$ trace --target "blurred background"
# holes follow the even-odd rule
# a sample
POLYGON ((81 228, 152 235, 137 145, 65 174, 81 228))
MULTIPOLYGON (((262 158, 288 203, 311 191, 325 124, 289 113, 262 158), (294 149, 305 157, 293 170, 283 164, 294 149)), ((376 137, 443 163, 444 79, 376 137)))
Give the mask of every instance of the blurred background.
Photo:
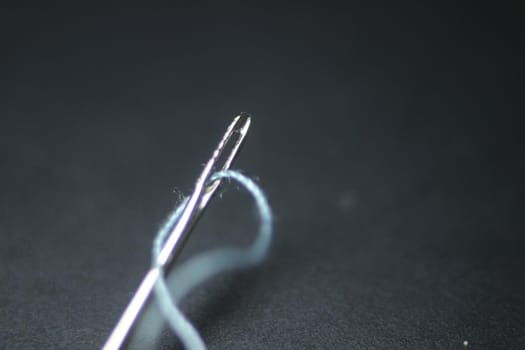
MULTIPOLYGON (((166 7, 3 7, 0 11, 0 332, 0 349, 97 349, 104 342, 149 266, 152 238, 165 217, 192 186, 228 123, 242 110, 254 115, 247 141, 234 167, 257 179, 267 194, 275 214, 275 238, 267 261, 251 271, 227 274, 204 284, 181 304, 211 349, 463 349, 521 349, 525 347, 525 302, 523 216, 523 43, 522 16, 516 7, 492 4, 407 4, 351 2, 341 4, 225 2, 178 2, 166 7)), ((211 246, 247 244, 258 224, 249 197, 234 186, 225 186, 223 198, 217 198, 189 241, 180 261, 211 246)), ((177 339, 166 328, 156 348, 181 349, 177 339)))

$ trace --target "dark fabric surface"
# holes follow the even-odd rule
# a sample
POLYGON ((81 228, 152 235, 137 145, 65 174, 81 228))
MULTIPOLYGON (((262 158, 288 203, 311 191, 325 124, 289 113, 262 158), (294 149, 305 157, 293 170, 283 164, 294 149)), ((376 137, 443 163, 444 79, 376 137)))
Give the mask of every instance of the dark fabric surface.
MULTIPOLYGON (((461 349, 465 340, 472 349, 525 349, 525 305, 523 215, 523 146, 522 129, 523 36, 518 9, 473 4, 460 9, 445 4, 404 6, 383 4, 257 5, 241 2, 209 6, 183 4, 161 9, 132 8, 4 9, 0 12, 1 43, 0 172, 0 349, 99 349, 148 268, 154 232, 182 194, 187 194, 227 124, 240 110, 255 114, 251 130, 235 167, 259 179, 275 212, 275 239, 265 264, 249 271, 224 275, 201 286, 182 305, 212 349, 461 349)), ((247 244, 257 225, 249 197, 231 186, 203 217, 180 259, 221 244, 247 244)), ((177 349, 180 343, 165 330, 158 348, 177 349)))

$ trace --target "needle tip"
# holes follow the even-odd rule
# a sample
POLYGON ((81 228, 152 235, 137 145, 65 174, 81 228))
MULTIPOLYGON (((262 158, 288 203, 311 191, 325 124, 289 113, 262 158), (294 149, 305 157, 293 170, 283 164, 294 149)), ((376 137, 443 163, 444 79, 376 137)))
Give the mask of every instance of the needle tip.
POLYGON ((245 134, 250 125, 251 121, 251 116, 250 114, 245 112, 241 112, 236 118, 233 128, 233 132, 239 132, 243 134, 245 134))

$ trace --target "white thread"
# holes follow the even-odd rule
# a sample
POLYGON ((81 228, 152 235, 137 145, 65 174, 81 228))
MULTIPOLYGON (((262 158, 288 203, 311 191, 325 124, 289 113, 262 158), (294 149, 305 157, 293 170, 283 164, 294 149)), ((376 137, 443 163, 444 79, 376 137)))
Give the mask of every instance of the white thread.
POLYGON ((153 245, 153 257, 152 261, 153 267, 159 270, 159 277, 155 285, 155 292, 157 301, 163 314, 171 328, 180 339, 186 349, 191 350, 206 350, 204 342, 197 331, 184 315, 177 305, 177 300, 181 300, 189 291, 204 281, 222 272, 253 266, 263 259, 271 243, 273 217, 265 195, 258 185, 249 178, 237 171, 228 170, 215 173, 210 177, 210 182, 220 179, 231 179, 236 181, 248 191, 255 201, 260 219, 260 224, 257 239, 247 248, 218 248, 198 255, 188 260, 174 272, 173 279, 177 281, 175 290, 169 291, 166 282, 163 269, 157 260, 160 251, 165 240, 181 214, 187 202, 187 198, 177 207, 159 231, 153 245))

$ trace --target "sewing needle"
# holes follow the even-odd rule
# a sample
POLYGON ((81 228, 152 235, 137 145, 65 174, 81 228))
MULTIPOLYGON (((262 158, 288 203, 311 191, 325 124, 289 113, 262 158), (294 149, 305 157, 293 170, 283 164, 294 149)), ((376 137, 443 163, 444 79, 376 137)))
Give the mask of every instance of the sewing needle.
MULTIPOLYGON (((249 128, 251 120, 250 115, 246 113, 240 113, 228 127, 225 133, 197 180, 193 191, 180 217, 165 242, 158 256, 158 263, 167 272, 180 252, 192 229, 216 191, 220 184, 221 180, 216 180, 208 184, 209 178, 214 171, 227 170, 237 155, 249 128), (231 148, 222 166, 218 169, 217 164, 222 154, 231 144, 231 148)), ((145 308, 152 293, 159 274, 159 268, 151 268, 146 275, 104 345, 102 350, 114 350, 121 349, 129 339, 134 327, 145 308)))

